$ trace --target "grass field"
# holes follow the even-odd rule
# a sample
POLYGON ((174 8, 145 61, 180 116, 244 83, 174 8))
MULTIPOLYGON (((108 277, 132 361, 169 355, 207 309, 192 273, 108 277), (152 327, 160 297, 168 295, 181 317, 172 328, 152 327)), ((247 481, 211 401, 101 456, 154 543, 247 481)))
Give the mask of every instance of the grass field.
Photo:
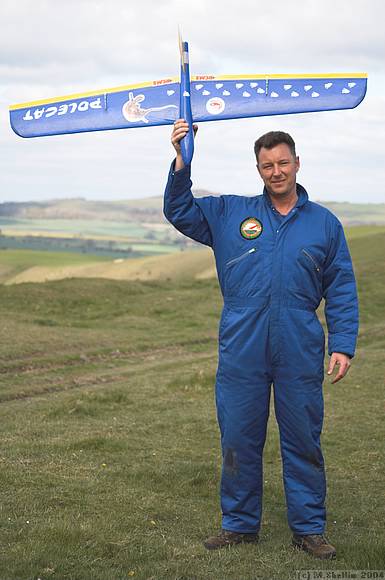
POLYGON ((17 275, 30 269, 37 266, 50 269, 60 267, 86 265, 93 264, 105 261, 105 258, 93 255, 83 255, 78 253, 64 252, 35 251, 33 250, 15 250, 10 249, 6 250, 0 250, 0 283, 12 278, 17 275))
POLYGON ((385 344, 383 251, 385 234, 373 233, 353 237, 350 243, 360 288, 361 326, 359 349, 348 377, 338 385, 325 384, 326 416, 323 441, 328 477, 328 535, 339 551, 335 562, 319 562, 292 550, 286 521, 277 429, 272 416, 265 454, 265 488, 263 525, 260 544, 211 553, 203 549, 201 540, 220 527, 218 492, 220 468, 219 438, 215 416, 213 389, 217 357, 217 330, 221 301, 215 278, 199 280, 187 276, 188 253, 183 276, 173 275, 171 280, 128 281, 100 279, 70 279, 39 284, 0 285, 0 429, 1 433, 0 580, 121 580, 132 577, 141 580, 238 580, 295 578, 298 570, 385 570, 384 493, 384 422, 383 355, 385 344))
POLYGON ((0 227, 4 233, 13 234, 17 233, 27 235, 36 232, 42 235, 50 233, 55 234, 77 235, 81 234, 85 236, 101 236, 113 238, 122 236, 132 238, 142 238, 143 234, 143 228, 138 224, 131 223, 99 220, 79 220, 75 219, 71 220, 61 219, 43 219, 37 220, 8 218, 0 217, 0 227))

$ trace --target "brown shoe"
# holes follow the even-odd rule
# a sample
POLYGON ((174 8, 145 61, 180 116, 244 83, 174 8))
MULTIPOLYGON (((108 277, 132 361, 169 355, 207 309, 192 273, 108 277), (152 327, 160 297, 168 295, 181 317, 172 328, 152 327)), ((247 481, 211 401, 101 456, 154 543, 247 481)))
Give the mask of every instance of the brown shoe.
POLYGON ((209 550, 217 549, 229 546, 237 545, 243 543, 257 543, 259 539, 258 533, 239 533, 226 530, 222 529, 220 533, 216 536, 210 537, 203 542, 204 547, 209 550))
POLYGON ((336 549, 328 541, 323 534, 301 535, 293 534, 292 542, 294 547, 301 549, 305 551, 314 557, 320 559, 334 559, 336 556, 336 549))

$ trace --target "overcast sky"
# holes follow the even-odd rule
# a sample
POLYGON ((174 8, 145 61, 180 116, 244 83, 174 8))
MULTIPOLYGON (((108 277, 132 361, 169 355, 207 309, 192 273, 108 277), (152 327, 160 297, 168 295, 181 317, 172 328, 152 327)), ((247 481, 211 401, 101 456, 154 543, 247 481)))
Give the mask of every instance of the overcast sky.
POLYGON ((360 106, 352 110, 202 123, 198 132, 193 167, 194 187, 225 193, 261 193, 261 183, 256 173, 252 149, 255 138, 270 130, 285 130, 293 135, 302 164, 298 180, 308 189, 311 199, 359 202, 385 202, 385 3, 381 0, 278 0, 270 2, 255 0, 108 0, 0 0, 0 34, 0 201, 39 200, 80 196, 92 199, 113 199, 136 198, 162 194, 173 152, 169 138, 171 127, 155 127, 28 139, 19 138, 9 127, 8 105, 16 103, 179 75, 178 23, 185 39, 189 41, 191 74, 232 74, 368 72, 368 94, 360 106))

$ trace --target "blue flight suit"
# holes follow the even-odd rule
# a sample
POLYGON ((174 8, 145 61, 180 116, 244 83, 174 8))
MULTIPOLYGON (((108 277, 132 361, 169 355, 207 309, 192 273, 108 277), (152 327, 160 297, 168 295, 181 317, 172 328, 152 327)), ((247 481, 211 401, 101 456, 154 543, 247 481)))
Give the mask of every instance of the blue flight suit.
POLYGON ((358 329, 358 305, 355 281, 351 260, 341 224, 329 210, 309 200, 304 188, 297 183, 298 202, 289 214, 283 217, 275 210, 266 191, 261 195, 253 197, 231 195, 211 196, 195 199, 191 192, 190 165, 174 173, 172 165, 165 192, 164 212, 167 219, 182 233, 213 249, 224 303, 219 329, 219 357, 216 381, 216 400, 223 458, 221 485, 222 528, 241 533, 256 533, 260 528, 262 504, 262 457, 268 418, 271 387, 273 383, 275 412, 279 428, 288 521, 293 533, 304 535, 324 533, 326 519, 325 506, 326 485, 324 463, 320 442, 323 419, 323 402, 324 332, 315 312, 324 296, 329 354, 340 351, 353 357, 358 329))

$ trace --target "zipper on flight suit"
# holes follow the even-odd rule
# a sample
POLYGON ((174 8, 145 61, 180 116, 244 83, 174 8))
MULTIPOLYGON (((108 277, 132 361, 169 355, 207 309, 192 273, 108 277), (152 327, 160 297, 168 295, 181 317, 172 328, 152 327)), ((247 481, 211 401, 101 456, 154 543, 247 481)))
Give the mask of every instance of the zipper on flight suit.
POLYGON ((313 264, 318 274, 320 272, 320 268, 318 264, 311 254, 306 250, 304 249, 302 249, 302 253, 306 255, 309 258, 313 264))
POLYGON ((235 258, 232 259, 225 264, 226 267, 238 262, 246 257, 250 254, 254 253, 255 252, 257 248, 253 247, 239 256, 235 258))

